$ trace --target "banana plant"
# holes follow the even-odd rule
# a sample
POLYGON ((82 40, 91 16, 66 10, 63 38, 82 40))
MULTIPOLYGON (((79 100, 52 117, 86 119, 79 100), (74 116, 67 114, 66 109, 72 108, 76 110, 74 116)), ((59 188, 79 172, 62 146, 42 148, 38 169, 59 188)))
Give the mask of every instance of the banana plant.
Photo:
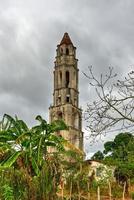
POLYGON ((54 133, 60 130, 64 130, 68 128, 67 127, 63 121, 58 120, 49 124, 40 116, 38 115, 35 120, 38 120, 39 124, 31 128, 28 127, 24 121, 19 119, 16 117, 14 118, 9 115, 5 114, 1 122, 0 127, 0 155, 6 153, 9 155, 5 158, 0 160, 0 168, 5 168, 10 167, 15 164, 17 160, 21 161, 21 166, 22 166, 28 169, 28 173, 36 175, 39 175, 42 166, 45 161, 47 154, 47 150, 48 146, 53 146, 59 150, 62 151, 64 150, 63 144, 64 140, 63 138, 57 136, 54 133))

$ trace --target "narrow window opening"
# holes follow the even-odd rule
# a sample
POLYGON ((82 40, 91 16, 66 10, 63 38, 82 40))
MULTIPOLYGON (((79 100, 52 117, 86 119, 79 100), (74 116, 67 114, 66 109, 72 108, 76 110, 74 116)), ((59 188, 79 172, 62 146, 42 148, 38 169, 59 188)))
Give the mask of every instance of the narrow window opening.
POLYGON ((59 137, 62 138, 62 136, 63 135, 59 134, 59 137))
POLYGON ((58 100, 58 104, 61 104, 61 97, 59 95, 58 100))
POLYGON ((70 72, 66 71, 66 87, 70 86, 69 85, 69 81, 70 77, 69 78, 69 73, 70 72))
POLYGON ((60 72, 60 84, 62 84, 62 72, 60 72))
POLYGON ((61 111, 60 113, 59 111, 58 115, 58 119, 62 119, 63 116, 61 111))
POLYGON ((67 47, 66 51, 66 55, 69 55, 69 49, 67 47))
POLYGON ((77 106, 77 98, 75 96, 74 101, 74 105, 77 106))
POLYGON ((66 98, 66 102, 69 103, 70 101, 70 97, 68 95, 66 98))
POLYGON ((62 136, 59 130, 57 133, 57 134, 61 139, 62 137, 62 136))

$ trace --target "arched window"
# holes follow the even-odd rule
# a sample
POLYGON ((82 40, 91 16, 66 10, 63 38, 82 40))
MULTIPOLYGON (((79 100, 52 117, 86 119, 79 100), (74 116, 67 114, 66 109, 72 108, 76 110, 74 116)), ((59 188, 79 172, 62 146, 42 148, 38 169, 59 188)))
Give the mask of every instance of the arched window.
POLYGON ((70 49, 66 48, 66 55, 69 55, 69 50, 70 49))
POLYGON ((66 71, 66 87, 70 86, 69 85, 70 76, 69 71, 66 71))
POLYGON ((62 84, 62 72, 61 71, 59 72, 60 84, 62 84))
POLYGON ((67 95, 66 98, 66 102, 69 103, 70 101, 70 95, 67 95))
POLYGON ((61 104, 61 96, 59 94, 58 99, 58 104, 61 104))

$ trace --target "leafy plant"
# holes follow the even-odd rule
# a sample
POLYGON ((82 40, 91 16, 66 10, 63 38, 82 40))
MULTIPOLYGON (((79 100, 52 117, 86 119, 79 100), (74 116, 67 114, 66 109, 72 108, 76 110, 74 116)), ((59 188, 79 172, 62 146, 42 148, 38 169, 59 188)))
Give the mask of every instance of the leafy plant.
POLYGON ((36 119, 40 124, 30 128, 29 128, 24 121, 20 120, 16 117, 14 118, 6 114, 5 114, 0 125, 0 170, 0 175, 5 183, 4 192, 4 198, 12 198, 12 193, 15 194, 15 199, 30 199, 35 200, 37 192, 41 198, 46 198, 47 195, 51 196, 56 195, 57 188, 59 181, 57 178, 59 174, 57 167, 58 166, 51 155, 49 159, 48 147, 54 147, 59 152, 64 152, 64 148, 63 144, 65 140, 55 134, 56 131, 67 129, 67 127, 64 122, 60 120, 55 121, 50 124, 47 123, 41 116, 37 116, 36 119), (21 185, 25 184, 25 190, 21 190, 21 185), (25 180, 21 180, 21 175, 17 172, 21 172, 24 179, 25 180), (37 189, 40 184, 40 190, 37 189), (12 185, 12 188, 9 186, 12 185))
POLYGON ((132 200, 134 200, 134 192, 131 193, 132 200))
POLYGON ((3 195, 2 193, 4 200, 14 200, 13 191, 13 189, 7 184, 6 184, 2 187, 3 191, 3 195))

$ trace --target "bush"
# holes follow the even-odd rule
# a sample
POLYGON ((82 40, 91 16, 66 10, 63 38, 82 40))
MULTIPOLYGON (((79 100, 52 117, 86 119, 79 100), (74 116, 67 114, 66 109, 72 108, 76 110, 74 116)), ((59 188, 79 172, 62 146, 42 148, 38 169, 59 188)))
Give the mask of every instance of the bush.
POLYGON ((131 195, 132 200, 134 200, 134 192, 132 192, 131 195))
POLYGON ((6 184, 7 185, 5 185, 1 188, 3 188, 3 195, 2 193, 4 200, 14 200, 13 194, 13 190, 10 186, 6 184))
POLYGON ((113 198, 121 198, 122 196, 122 191, 123 191, 122 187, 117 185, 118 184, 113 184, 112 187, 112 194, 113 198))

